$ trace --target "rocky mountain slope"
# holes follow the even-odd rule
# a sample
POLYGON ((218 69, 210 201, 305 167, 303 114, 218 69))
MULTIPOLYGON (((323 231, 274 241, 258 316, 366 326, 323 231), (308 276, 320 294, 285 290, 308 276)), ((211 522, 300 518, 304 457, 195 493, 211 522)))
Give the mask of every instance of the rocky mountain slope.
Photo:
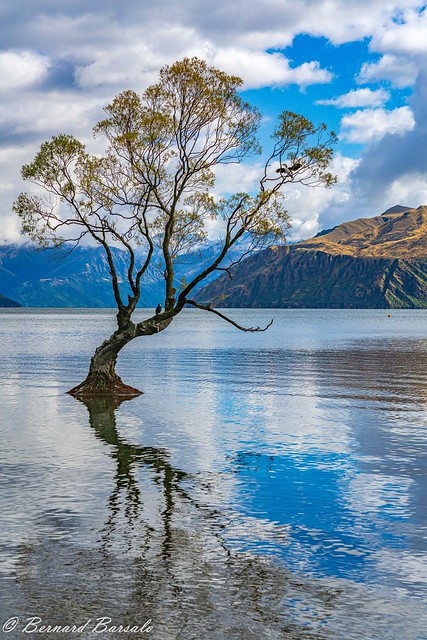
POLYGON ((224 275, 200 290, 198 298, 222 307, 254 307, 369 308, 427 308, 427 206, 420 206, 417 210, 397 205, 380 216, 352 221, 321 233, 315 237, 288 247, 274 247, 249 258, 232 270, 232 279, 224 275))
MULTIPOLYGON (((104 253, 98 247, 78 247, 69 256, 64 249, 56 250, 50 249, 41 251, 30 245, 0 245, 0 290, 2 294, 14 299, 24 306, 37 307, 114 307, 115 305, 109 274, 109 267, 104 253)), ((161 273, 153 268, 146 274, 142 306, 157 306, 161 273)), ((114 257, 120 279, 124 282, 127 268, 126 254, 118 250, 114 250, 114 257)), ((126 287, 122 284, 124 296, 127 292, 126 287)))
MULTIPOLYGON (((40 250, 29 244, 15 245, 0 245, 0 291, 2 295, 17 301, 20 305, 30 307, 115 307, 108 264, 103 249, 99 247, 78 247, 70 254, 66 248, 57 250, 50 249, 40 250)), ((140 307, 156 307, 158 303, 164 301, 164 279, 161 255, 158 251, 154 256, 152 262, 143 279, 140 307)), ((219 252, 218 242, 207 241, 195 251, 177 264, 175 271, 177 289, 182 278, 190 281, 206 264, 210 264, 219 252)), ((129 292, 126 285, 128 264, 127 253, 116 248, 113 253, 124 300, 129 292)), ((211 275, 210 279, 217 278, 218 271, 211 275)), ((235 251, 239 254, 240 248, 235 251)))
POLYGON ((21 305, 13 300, 4 296, 0 294, 0 307, 20 307, 21 305))

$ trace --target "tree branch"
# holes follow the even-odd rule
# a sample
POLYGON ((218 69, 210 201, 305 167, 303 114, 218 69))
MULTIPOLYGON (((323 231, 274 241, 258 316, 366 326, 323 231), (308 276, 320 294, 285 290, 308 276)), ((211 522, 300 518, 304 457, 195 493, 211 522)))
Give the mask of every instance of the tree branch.
MULTIPOLYGON (((229 267, 216 267, 215 271, 222 271, 226 272, 230 280, 234 279, 233 278, 229 267)), ((235 266, 233 265, 235 264, 231 265, 229 266, 235 266)))
POLYGON ((237 328, 245 332, 263 332, 267 330, 273 323, 273 318, 264 328, 256 327, 251 327, 247 328, 240 325, 220 312, 213 308, 209 305, 204 305, 192 300, 186 299, 185 303, 193 306, 200 309, 213 313, 217 315, 237 328))

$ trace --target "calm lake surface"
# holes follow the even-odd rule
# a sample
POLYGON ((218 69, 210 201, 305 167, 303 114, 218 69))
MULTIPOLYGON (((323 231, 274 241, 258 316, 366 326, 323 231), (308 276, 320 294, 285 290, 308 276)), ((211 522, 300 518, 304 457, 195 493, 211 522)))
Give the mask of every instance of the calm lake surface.
POLYGON ((16 615, 20 620, 7 638, 22 638, 27 619, 37 615, 43 622, 33 624, 86 626, 78 633, 34 633, 38 637, 146 637, 154 640, 351 639, 418 640, 427 639, 426 457, 427 427, 427 311, 346 310, 237 310, 230 313, 237 321, 253 327, 275 319, 267 333, 245 334, 202 311, 185 311, 164 333, 135 341, 120 356, 118 371, 126 382, 143 390, 145 395, 117 406, 104 402, 82 403, 64 393, 84 378, 92 351, 114 328, 114 313, 107 310, 9 310, 0 311, 0 435, 1 535, 0 539, 1 625, 16 615), (114 626, 143 627, 149 633, 120 633, 114 626))

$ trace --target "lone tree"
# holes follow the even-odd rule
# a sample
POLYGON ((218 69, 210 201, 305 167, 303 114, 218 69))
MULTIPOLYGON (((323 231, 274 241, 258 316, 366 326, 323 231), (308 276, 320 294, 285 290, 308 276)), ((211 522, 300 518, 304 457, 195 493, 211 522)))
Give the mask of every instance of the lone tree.
POLYGON ((212 194, 217 166, 242 161, 261 152, 256 136, 261 117, 257 109, 244 102, 238 93, 242 80, 209 66, 199 58, 188 58, 161 69, 159 81, 141 95, 129 90, 117 95, 105 109, 106 117, 94 127, 95 135, 104 137, 107 143, 104 155, 90 155, 74 136, 61 134, 42 144, 33 162, 22 166, 22 177, 40 187, 31 193, 21 193, 13 206, 22 221, 22 232, 41 246, 66 244, 71 250, 88 238, 102 247, 108 261, 117 309, 117 330, 95 350, 86 380, 68 392, 82 399, 105 395, 130 397, 142 393, 124 384, 115 371, 117 357, 122 348, 136 337, 155 334, 165 329, 186 304, 214 313, 243 331, 259 331, 264 329, 243 327, 212 307, 192 298, 195 288, 216 270, 227 269, 251 251, 283 240, 289 224, 282 191, 287 183, 330 186, 336 180, 328 171, 335 135, 323 124, 316 126, 304 117, 288 111, 282 113, 272 136, 272 149, 262 171, 256 194, 238 193, 226 198, 215 199, 212 194), (144 274, 159 252, 162 257, 165 285, 164 310, 137 323, 132 320, 144 283, 144 274), (217 255, 187 282, 177 285, 174 270, 179 259, 195 250, 206 237, 207 220, 216 221, 222 234, 217 255), (127 251, 128 261, 126 292, 118 276, 114 246, 127 251), (232 247, 235 261, 223 266, 232 247), (242 252, 236 259, 241 238, 242 252))

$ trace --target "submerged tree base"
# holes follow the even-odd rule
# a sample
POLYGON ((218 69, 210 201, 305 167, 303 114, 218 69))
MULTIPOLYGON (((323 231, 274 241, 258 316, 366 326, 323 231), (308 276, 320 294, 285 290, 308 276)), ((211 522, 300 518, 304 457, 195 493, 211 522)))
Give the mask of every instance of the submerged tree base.
POLYGON ((70 390, 67 393, 79 399, 92 399, 105 397, 114 398, 129 399, 143 394, 143 392, 131 386, 124 384, 117 374, 113 376, 102 374, 96 374, 90 373, 83 382, 70 390))

